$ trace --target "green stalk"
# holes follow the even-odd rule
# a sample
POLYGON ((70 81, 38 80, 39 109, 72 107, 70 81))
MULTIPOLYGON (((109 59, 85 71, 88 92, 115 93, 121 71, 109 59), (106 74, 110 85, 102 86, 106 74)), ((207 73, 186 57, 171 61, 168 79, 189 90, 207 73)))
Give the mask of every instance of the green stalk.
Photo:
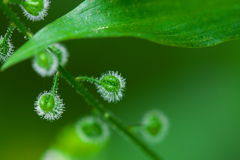
POLYGON ((78 77, 74 80, 81 81, 87 81, 99 84, 100 86, 101 82, 101 81, 97 79, 85 76, 80 76, 78 77))
POLYGON ((51 94, 54 96, 56 92, 57 86, 57 82, 59 78, 60 74, 61 73, 57 72, 54 79, 54 84, 53 85, 51 94))
POLYGON ((64 79, 72 86, 76 89, 77 93, 84 97, 84 98, 88 105, 92 106, 96 110, 97 110, 102 117, 111 124, 115 127, 121 132, 128 137, 136 144, 148 155, 153 159, 156 160, 162 160, 164 159, 159 157, 152 151, 143 143, 133 134, 119 121, 106 109, 95 99, 94 98, 83 85, 83 84, 77 82, 74 77, 67 72, 60 64, 58 69, 64 79))
POLYGON ((21 22, 10 8, 6 5, 4 1, 0 0, 0 7, 6 14, 9 18, 16 26, 24 35, 30 38, 32 38, 32 34, 28 30, 21 22))
POLYGON ((15 24, 13 23, 12 22, 8 30, 7 31, 6 35, 4 36, 4 40, 7 40, 11 34, 15 27, 15 24))
POLYGON ((143 131, 143 130, 147 128, 141 124, 135 124, 130 126, 129 125, 128 129, 130 132, 135 133, 143 131))

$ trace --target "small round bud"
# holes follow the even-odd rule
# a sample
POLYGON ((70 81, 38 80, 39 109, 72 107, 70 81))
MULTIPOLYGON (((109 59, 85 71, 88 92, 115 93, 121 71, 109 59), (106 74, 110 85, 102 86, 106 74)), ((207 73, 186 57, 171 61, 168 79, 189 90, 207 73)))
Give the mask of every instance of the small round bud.
POLYGON ((50 76, 52 76, 57 70, 58 65, 58 61, 57 57, 53 54, 49 53, 46 51, 41 51, 43 52, 39 52, 33 59, 32 64, 33 69, 40 75, 43 77, 50 76))
POLYGON ((126 83, 124 78, 120 76, 122 75, 117 73, 119 72, 109 71, 108 72, 102 75, 100 79, 101 84, 97 84, 98 91, 104 99, 105 100, 106 100, 109 102, 116 102, 121 100, 123 96, 123 93, 122 93, 125 89, 126 83))
POLYGON ((51 148, 46 151, 45 152, 41 158, 41 160, 71 160, 71 156, 66 153, 63 152, 63 151, 53 148, 51 148))
POLYGON ((35 110, 39 116, 40 116, 45 119, 49 121, 53 121, 60 118, 62 113, 63 113, 64 109, 64 104, 63 104, 61 99, 56 95, 52 95, 52 94, 45 91, 38 96, 37 100, 34 105, 35 105, 35 110))
POLYGON ((67 64, 69 55, 68 51, 65 46, 59 43, 54 44, 49 46, 50 50, 53 54, 57 56, 59 63, 63 66, 65 66, 67 64))
POLYGON ((144 126, 144 130, 143 128, 142 133, 146 140, 150 142, 155 143, 160 142, 165 136, 169 127, 169 125, 167 117, 161 112, 157 110, 152 110, 145 114, 144 118, 143 116, 143 120, 142 125, 144 126))
POLYGON ((25 4, 24 2, 21 6, 22 10, 23 8, 24 14, 28 19, 29 19, 33 21, 36 21, 43 20, 46 15, 47 15, 47 11, 49 7, 50 2, 48 1, 50 0, 25 0, 25 4))
POLYGON ((81 119, 76 123, 75 128, 77 134, 81 140, 82 141, 85 143, 93 144, 97 144, 102 143, 100 144, 106 143, 110 136, 109 129, 107 125, 100 120, 93 117, 86 117, 81 119))

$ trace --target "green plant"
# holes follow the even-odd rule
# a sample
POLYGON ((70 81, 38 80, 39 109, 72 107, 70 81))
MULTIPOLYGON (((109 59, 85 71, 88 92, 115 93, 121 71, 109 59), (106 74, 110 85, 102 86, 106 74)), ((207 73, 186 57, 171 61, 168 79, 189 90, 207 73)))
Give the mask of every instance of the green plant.
MULTIPOLYGON (((47 26, 34 36, 29 32, 11 11, 6 4, 12 2, 12 3, 20 1, 8 1, 0 2, 1 7, 16 26, 26 37, 33 38, 22 47, 2 66, 2 71, 14 64, 31 57, 36 56, 33 63, 51 72, 46 73, 41 76, 50 76, 58 70, 55 79, 52 91, 44 97, 42 109, 51 110, 54 108, 53 103, 60 100, 54 100, 58 77, 60 75, 70 83, 77 91, 81 95, 85 98, 86 102, 90 105, 106 120, 116 127, 135 142, 154 159, 160 159, 140 141, 138 139, 133 132, 137 130, 142 130, 142 126, 131 126, 129 130, 121 124, 118 120, 97 101, 91 95, 84 87, 81 81, 86 80, 96 83, 102 96, 109 101, 117 101, 121 99, 122 95, 119 91, 123 91, 126 82, 121 84, 121 79, 116 75, 110 79, 111 77, 96 79, 88 77, 81 77, 74 78, 61 66, 62 61, 59 57, 56 50, 58 50, 56 46, 49 46, 54 43, 68 39, 90 37, 134 36, 151 40, 158 43, 176 46, 187 47, 202 47, 214 45, 227 40, 239 38, 239 2, 233 1, 228 2, 222 1, 211 1, 208 3, 194 4, 197 3, 188 0, 180 2, 174 1, 170 3, 166 2, 164 3, 154 0, 146 2, 147 1, 107 0, 90 0, 83 3, 71 12, 47 26), (56 65, 56 58, 60 66, 56 65), (118 96, 113 97, 117 92, 118 96), (182 17, 173 15, 183 15, 182 17), (106 96, 109 92, 111 96, 106 96), (161 16, 163 14, 166 16, 161 16)), ((151 126, 158 128, 160 126, 154 119, 151 126)), ((59 118, 58 113, 56 118, 59 118)))

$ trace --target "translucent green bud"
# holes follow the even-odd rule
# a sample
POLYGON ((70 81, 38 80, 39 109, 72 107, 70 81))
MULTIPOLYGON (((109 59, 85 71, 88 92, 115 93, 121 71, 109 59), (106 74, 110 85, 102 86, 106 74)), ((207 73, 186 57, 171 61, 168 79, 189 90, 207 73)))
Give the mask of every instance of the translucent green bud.
POLYGON ((50 94, 47 94, 43 95, 39 101, 39 105, 42 110, 46 112, 49 112, 53 110, 51 109, 53 109, 55 105, 55 101, 53 96, 50 94))
POLYGON ((41 51, 43 52, 39 52, 33 59, 32 64, 33 68, 37 73, 43 77, 50 76, 52 76, 57 70, 58 64, 58 60, 56 56, 52 54, 47 52, 48 51, 41 51))
POLYGON ((108 75, 106 76, 101 79, 102 85, 105 89, 107 92, 115 93, 119 92, 119 91, 121 87, 120 81, 117 77, 110 75, 108 75))
POLYGON ((97 84, 98 91, 104 99, 105 100, 106 100, 109 102, 116 102, 121 100, 123 96, 123 93, 122 93, 125 89, 126 83, 124 78, 120 76, 122 75, 117 73, 119 72, 109 71, 108 72, 102 75, 100 79, 101 84, 97 84))
POLYGON ((57 43, 55 44, 51 45, 50 44, 49 49, 51 52, 52 53, 57 56, 59 64, 62 64, 60 65, 65 66, 68 61, 69 54, 68 51, 65 46, 59 43, 57 43))
POLYGON ((33 21, 38 21, 44 19, 44 18, 47 14, 47 11, 49 7, 50 2, 48 1, 50 0, 25 0, 25 4, 24 2, 21 6, 22 10, 23 8, 24 14, 28 19, 29 19, 33 21))
POLYGON ((169 125, 167 117, 161 112, 156 110, 151 110, 153 111, 149 111, 143 118, 143 120, 142 124, 144 128, 142 131, 142 133, 146 140, 153 143, 156 143, 162 140, 165 136, 169 127, 169 125))
POLYGON ((44 119, 51 121, 53 121, 60 118, 64 110, 64 105, 62 101, 59 97, 58 95, 53 95, 49 92, 47 92, 45 91, 38 96, 37 100, 34 105, 35 105, 35 110, 39 116, 40 116, 44 119))
POLYGON ((86 143, 93 144, 98 144, 107 142, 107 139, 108 141, 110 135, 109 132, 108 126, 100 120, 93 117, 86 117, 82 119, 81 119, 76 123, 75 128, 76 132, 81 140, 86 143))

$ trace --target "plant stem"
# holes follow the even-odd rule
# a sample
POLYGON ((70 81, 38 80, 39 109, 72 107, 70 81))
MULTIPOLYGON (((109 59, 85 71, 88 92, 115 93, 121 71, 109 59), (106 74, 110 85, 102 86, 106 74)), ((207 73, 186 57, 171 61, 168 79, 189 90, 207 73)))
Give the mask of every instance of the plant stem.
POLYGON ((24 35, 30 38, 32 38, 32 34, 30 32, 21 22, 10 8, 6 5, 4 1, 0 0, 0 8, 2 8, 2 10, 6 13, 9 18, 16 26, 24 35))
POLYGON ((75 80, 79 81, 84 80, 82 81, 87 81, 96 83, 100 85, 101 83, 101 81, 97 79, 85 76, 80 76, 75 79, 75 80))
POLYGON ((54 96, 56 92, 57 88, 57 82, 59 78, 60 74, 61 73, 57 72, 54 79, 54 84, 53 85, 51 94, 54 96))
POLYGON ((147 128, 141 124, 133 124, 135 125, 130 125, 128 128, 129 131, 133 133, 140 132, 145 129, 147 128))
POLYGON ((15 27, 15 24, 13 23, 11 23, 8 29, 6 35, 5 33, 4 40, 10 39, 9 38, 11 35, 15 27))
POLYGON ((84 98, 88 105, 90 105, 99 112, 102 117, 112 125, 129 138, 134 142, 147 154, 153 159, 156 160, 163 160, 163 159, 159 157, 152 151, 143 143, 138 139, 135 135, 128 131, 128 129, 119 121, 106 109, 95 99, 93 97, 83 85, 83 84, 77 82, 74 77, 67 72, 60 64, 58 69, 62 76, 72 87, 76 89, 77 93, 84 97, 84 98))

